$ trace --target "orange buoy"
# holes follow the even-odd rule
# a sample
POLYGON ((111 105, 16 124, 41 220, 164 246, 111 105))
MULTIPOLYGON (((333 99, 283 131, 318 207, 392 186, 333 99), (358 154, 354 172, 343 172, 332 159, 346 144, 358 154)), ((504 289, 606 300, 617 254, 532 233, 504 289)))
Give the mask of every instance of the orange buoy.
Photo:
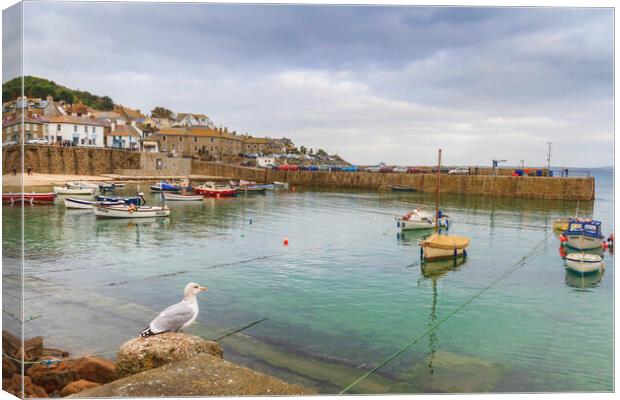
POLYGON ((607 242, 603 242, 602 245, 603 250, 607 250, 609 246, 607 242))
POLYGON ((288 238, 286 237, 284 237, 283 240, 283 244, 284 246, 288 246, 289 242, 288 238))
POLYGON ((560 235, 559 239, 561 243, 565 243, 567 240, 566 236, 562 235, 560 235))

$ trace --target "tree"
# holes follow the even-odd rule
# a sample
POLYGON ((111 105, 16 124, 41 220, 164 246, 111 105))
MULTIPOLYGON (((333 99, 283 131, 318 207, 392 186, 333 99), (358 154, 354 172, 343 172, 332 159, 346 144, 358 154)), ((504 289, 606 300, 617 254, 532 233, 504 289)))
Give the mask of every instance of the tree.
POLYGON ((322 157, 326 157, 329 155, 322 149, 318 149, 316 153, 317 156, 322 157))
POLYGON ((64 89, 62 89, 58 94, 57 99, 66 103, 73 104, 74 98, 73 94, 68 90, 64 89))
POLYGON ((306 147, 302 145, 299 149, 300 153, 304 155, 307 153, 307 149, 306 147))
POLYGON ((104 96, 99 98, 97 102, 98 108, 99 108, 103 111, 112 111, 114 108, 114 104, 112 100, 109 96, 104 96))
POLYGON ((158 106, 151 110, 151 117, 156 118, 167 118, 171 119, 173 115, 173 112, 165 107, 158 106))

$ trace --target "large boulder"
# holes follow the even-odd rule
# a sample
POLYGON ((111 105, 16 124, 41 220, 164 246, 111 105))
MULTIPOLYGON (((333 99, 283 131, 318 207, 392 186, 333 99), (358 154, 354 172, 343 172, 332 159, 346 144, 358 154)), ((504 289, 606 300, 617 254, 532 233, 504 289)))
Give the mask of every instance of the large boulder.
POLYGON ((61 390, 60 395, 64 397, 80 392, 84 390, 89 389, 100 386, 100 384, 95 382, 88 381, 88 380, 81 379, 71 383, 67 385, 61 390))
POLYGON ((219 358, 223 358, 223 350, 217 342, 207 341, 197 336, 180 333, 164 333, 158 335, 147 337, 139 337, 131 340, 123 344, 118 351, 117 358, 116 371, 119 377, 123 377, 129 375, 148 370, 176 361, 186 360, 200 353, 206 353, 219 358))
POLYGON ((23 377, 19 374, 15 373, 11 378, 3 379, 2 382, 2 389, 18 397, 23 398, 43 398, 48 397, 46 390, 42 387, 34 384, 29 376, 25 376, 23 382, 24 392, 22 397, 22 383, 21 378, 23 377))
POLYGON ((7 357, 2 356, 2 377, 6 379, 6 378, 10 378, 14 375, 13 374, 18 372, 17 366, 16 366, 14 362, 7 357))
POLYGON ((269 396, 288 395, 304 395, 315 394, 312 390, 286 383, 281 380, 249 369, 208 354, 202 353, 184 361, 180 361, 147 371, 141 372, 95 388, 83 391, 73 396, 82 398, 105 397, 111 398, 126 397, 148 397, 157 398, 161 397, 226 396, 250 396, 265 395, 269 396))
POLYGON ((115 363, 106 359, 88 356, 76 360, 71 369, 74 373, 77 380, 86 380, 98 383, 106 383, 117 379, 115 363))
POLYGON ((28 369, 27 374, 35 384, 42 386, 49 394, 56 393, 73 381, 82 379, 98 383, 107 383, 117 378, 115 364, 108 360, 91 356, 88 356, 73 360, 64 360, 58 363, 54 363, 50 365, 37 364, 28 369))

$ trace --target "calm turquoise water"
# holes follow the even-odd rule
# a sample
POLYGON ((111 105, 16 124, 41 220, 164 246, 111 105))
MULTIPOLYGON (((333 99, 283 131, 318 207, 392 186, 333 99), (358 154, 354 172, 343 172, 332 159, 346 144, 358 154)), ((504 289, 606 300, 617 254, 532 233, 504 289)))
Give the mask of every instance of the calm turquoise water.
MULTIPOLYGON (((233 327, 265 317, 270 318, 245 333, 272 348, 322 363, 323 368, 346 366, 352 375, 329 382, 307 371, 297 370, 298 364, 256 355, 248 357, 223 340, 227 357, 292 381, 312 386, 324 393, 335 393, 424 331, 484 288, 550 234, 554 219, 575 213, 577 202, 443 196, 442 209, 453 218, 451 233, 471 236, 468 260, 462 265, 436 264, 424 269, 417 264, 421 234, 398 237, 393 217, 421 204, 432 210, 433 195, 307 189, 206 201, 196 204, 168 203, 173 210, 170 219, 135 222, 97 219, 87 210, 66 210, 63 205, 26 207, 26 305, 26 336, 44 335, 48 344, 79 352, 112 352, 137 333, 164 307, 179 300, 185 283, 196 280, 210 289, 200 300, 199 324, 209 327, 233 327), (289 238, 289 246, 283 246, 283 237, 289 238)), ((567 273, 560 255, 558 238, 551 234, 535 258, 484 293, 443 324, 435 333, 421 340, 377 373, 402 388, 394 391, 495 391, 613 391, 613 290, 614 256, 605 252, 606 272, 583 278, 567 273)), ((579 203, 580 213, 602 219, 605 236, 613 231, 612 171, 597 174, 597 201, 579 203)), ((17 256, 19 207, 3 207, 3 243, 5 264, 17 256)), ((159 203, 159 194, 148 194, 149 203, 159 203)), ((12 321, 4 312, 5 325, 12 321)), ((189 332, 203 333, 198 326, 189 332)))

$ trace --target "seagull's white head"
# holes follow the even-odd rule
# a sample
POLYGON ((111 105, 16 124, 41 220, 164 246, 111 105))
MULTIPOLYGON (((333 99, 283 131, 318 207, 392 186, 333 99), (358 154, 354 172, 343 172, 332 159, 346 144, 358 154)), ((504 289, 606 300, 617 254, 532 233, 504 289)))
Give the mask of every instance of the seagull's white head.
POLYGON ((184 297, 189 298, 196 296, 199 292, 206 291, 207 291, 207 287, 200 286, 199 284, 192 282, 186 285, 184 292, 184 297))

